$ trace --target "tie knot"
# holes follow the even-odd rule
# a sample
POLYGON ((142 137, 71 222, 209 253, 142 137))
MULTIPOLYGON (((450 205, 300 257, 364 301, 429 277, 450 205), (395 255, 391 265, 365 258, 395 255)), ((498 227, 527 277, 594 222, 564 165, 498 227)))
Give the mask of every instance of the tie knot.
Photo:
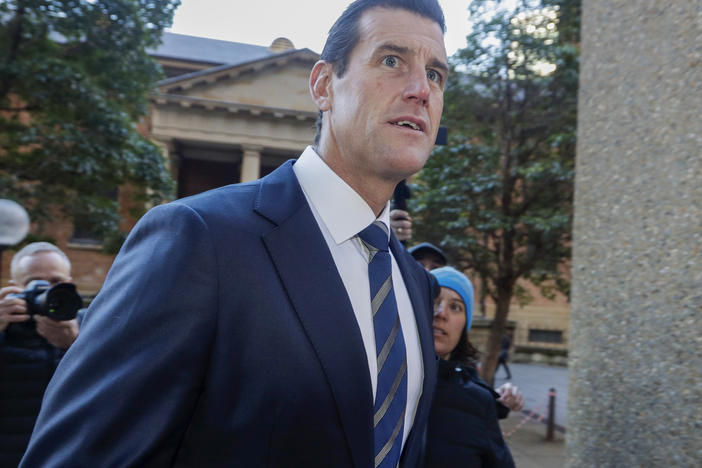
POLYGON ((386 228, 385 224, 379 221, 375 221, 359 233, 358 235, 363 242, 370 248, 381 251, 388 251, 389 241, 387 228, 386 228))

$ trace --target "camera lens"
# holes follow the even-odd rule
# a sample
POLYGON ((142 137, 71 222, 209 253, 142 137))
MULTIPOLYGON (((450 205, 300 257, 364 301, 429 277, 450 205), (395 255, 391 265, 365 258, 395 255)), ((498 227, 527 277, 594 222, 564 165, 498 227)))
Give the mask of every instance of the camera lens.
POLYGON ((43 311, 46 316, 54 320, 62 321, 65 320, 70 320, 76 317, 78 311, 82 306, 82 299, 77 293, 73 284, 65 283, 60 283, 50 289, 44 293, 45 297, 41 298, 43 303, 43 311))

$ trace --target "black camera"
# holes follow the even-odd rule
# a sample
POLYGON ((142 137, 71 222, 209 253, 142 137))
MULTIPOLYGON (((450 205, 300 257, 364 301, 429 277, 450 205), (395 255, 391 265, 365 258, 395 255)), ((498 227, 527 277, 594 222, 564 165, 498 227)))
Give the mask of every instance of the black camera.
POLYGON ((61 283, 51 286, 49 282, 42 280, 33 280, 28 284, 26 289, 22 293, 14 294, 10 294, 6 297, 14 297, 24 299, 27 305, 27 313, 30 315, 42 315, 57 321, 62 321, 71 320, 75 318, 79 309, 83 307, 83 301, 80 295, 77 293, 75 285, 70 283, 61 283))

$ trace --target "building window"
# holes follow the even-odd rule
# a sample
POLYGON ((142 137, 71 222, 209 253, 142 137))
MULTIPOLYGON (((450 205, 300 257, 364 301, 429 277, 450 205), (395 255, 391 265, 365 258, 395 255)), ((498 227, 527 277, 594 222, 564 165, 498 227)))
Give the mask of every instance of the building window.
POLYGON ((239 161, 232 162, 214 161, 187 158, 182 160, 179 170, 178 189, 177 194, 179 198, 193 195, 219 187, 239 182, 240 180, 241 165, 239 161))
POLYGON ((177 194, 178 198, 194 195, 215 188, 240 182, 241 176, 242 152, 238 149, 226 145, 202 144, 187 142, 178 142, 174 151, 178 161, 177 194))
POLYGON ((563 332, 559 330, 549 330, 533 329, 529 329, 529 336, 528 338, 530 342, 555 343, 563 343, 563 332))

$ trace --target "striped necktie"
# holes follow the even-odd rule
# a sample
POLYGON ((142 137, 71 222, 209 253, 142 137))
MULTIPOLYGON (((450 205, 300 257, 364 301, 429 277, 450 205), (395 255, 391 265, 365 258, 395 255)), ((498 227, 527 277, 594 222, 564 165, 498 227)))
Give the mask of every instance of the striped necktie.
POLYGON ((389 468, 398 466, 401 454, 407 395, 407 365, 405 345, 392 283, 391 262, 388 231, 384 223, 376 221, 358 234, 369 255, 368 271, 370 284, 371 304, 375 334, 377 365, 377 385, 374 409, 374 452, 376 468, 389 468))

